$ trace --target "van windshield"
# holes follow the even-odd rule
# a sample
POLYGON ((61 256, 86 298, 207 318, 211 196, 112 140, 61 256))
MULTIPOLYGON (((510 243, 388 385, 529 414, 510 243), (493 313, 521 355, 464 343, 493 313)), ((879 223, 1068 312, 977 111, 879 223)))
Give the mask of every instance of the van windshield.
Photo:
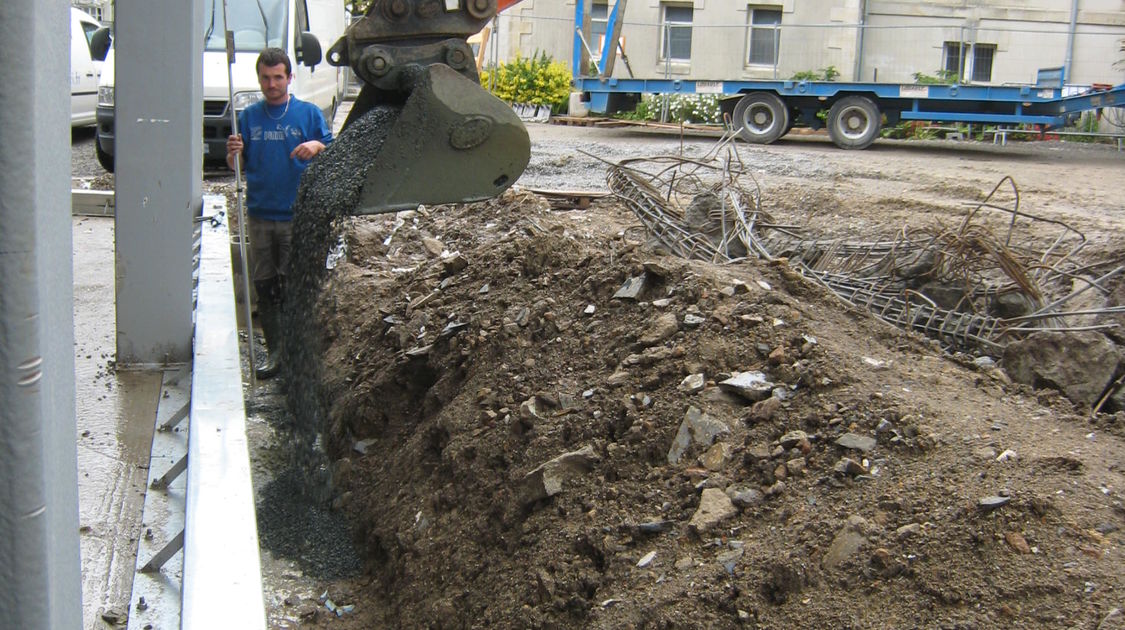
MULTIPOLYGON (((257 52, 267 47, 286 48, 287 11, 287 0, 226 0, 226 11, 230 24, 229 30, 233 31, 235 51, 257 52)), ((225 51, 224 32, 229 29, 223 23, 223 0, 210 0, 205 3, 205 13, 204 18, 205 36, 204 51, 225 51)))

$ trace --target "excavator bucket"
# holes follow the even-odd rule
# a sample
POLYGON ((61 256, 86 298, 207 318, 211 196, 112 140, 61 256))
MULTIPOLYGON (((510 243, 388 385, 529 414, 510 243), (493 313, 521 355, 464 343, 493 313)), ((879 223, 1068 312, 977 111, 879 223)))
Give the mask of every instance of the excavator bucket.
POLYGON ((433 64, 424 68, 367 174, 356 206, 350 213, 356 215, 373 214, 415 208, 422 203, 430 205, 478 201, 496 196, 512 185, 526 168, 530 157, 530 141, 525 127, 509 106, 485 90, 480 85, 445 65, 433 64))

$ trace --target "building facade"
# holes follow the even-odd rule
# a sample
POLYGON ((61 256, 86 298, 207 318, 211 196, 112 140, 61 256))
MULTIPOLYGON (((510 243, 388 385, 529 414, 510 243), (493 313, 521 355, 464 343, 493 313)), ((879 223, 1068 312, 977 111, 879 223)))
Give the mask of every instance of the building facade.
MULTIPOLYGON (((1005 0, 777 0, 772 3, 750 3, 727 0, 632 0, 626 3, 618 42, 625 56, 619 56, 611 74, 621 77, 715 80, 791 78, 795 75, 828 75, 842 81, 913 82, 917 77, 958 78, 962 83, 989 84, 1035 83, 1041 69, 1062 69, 1067 84, 1125 83, 1125 0, 1026 0, 1018 4, 1005 0)), ((489 59, 503 61, 541 51, 569 64, 574 56, 575 0, 525 0, 496 18, 489 59)), ((598 55, 605 38, 606 22, 615 0, 584 0, 589 17, 580 48, 598 55)), ((592 65, 585 72, 598 73, 592 65)))
POLYGON ((114 4, 112 0, 72 0, 71 5, 83 11, 106 26, 111 25, 114 19, 114 4))

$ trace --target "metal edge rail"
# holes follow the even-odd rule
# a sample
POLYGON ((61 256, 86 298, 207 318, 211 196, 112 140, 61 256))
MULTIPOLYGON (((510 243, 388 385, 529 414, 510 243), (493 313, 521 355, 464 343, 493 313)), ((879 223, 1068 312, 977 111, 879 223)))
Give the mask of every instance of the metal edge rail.
POLYGON ((249 454, 230 250, 230 236, 224 221, 203 222, 193 354, 193 370, 188 450, 181 629, 215 628, 216 614, 221 614, 225 627, 253 630, 266 628, 266 621, 249 454))

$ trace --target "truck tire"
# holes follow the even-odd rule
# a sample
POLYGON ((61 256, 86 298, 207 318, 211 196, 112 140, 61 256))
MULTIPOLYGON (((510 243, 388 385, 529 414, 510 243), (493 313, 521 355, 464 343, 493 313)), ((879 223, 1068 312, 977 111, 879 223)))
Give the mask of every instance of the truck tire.
POLYGON ((737 103, 734 110, 733 123, 742 139, 750 143, 759 144, 769 144, 781 137, 789 128, 789 112, 780 98, 772 93, 759 91, 745 94, 737 103))
POLYGON ((95 137, 94 143, 96 156, 98 162, 107 172, 112 173, 114 172, 114 156, 103 149, 103 148, 99 139, 95 137))
POLYGON ((848 96, 834 103, 830 109, 827 118, 827 125, 829 136, 835 145, 844 149, 864 149, 871 145, 878 136, 881 128, 881 113, 874 102, 864 96, 848 96))

